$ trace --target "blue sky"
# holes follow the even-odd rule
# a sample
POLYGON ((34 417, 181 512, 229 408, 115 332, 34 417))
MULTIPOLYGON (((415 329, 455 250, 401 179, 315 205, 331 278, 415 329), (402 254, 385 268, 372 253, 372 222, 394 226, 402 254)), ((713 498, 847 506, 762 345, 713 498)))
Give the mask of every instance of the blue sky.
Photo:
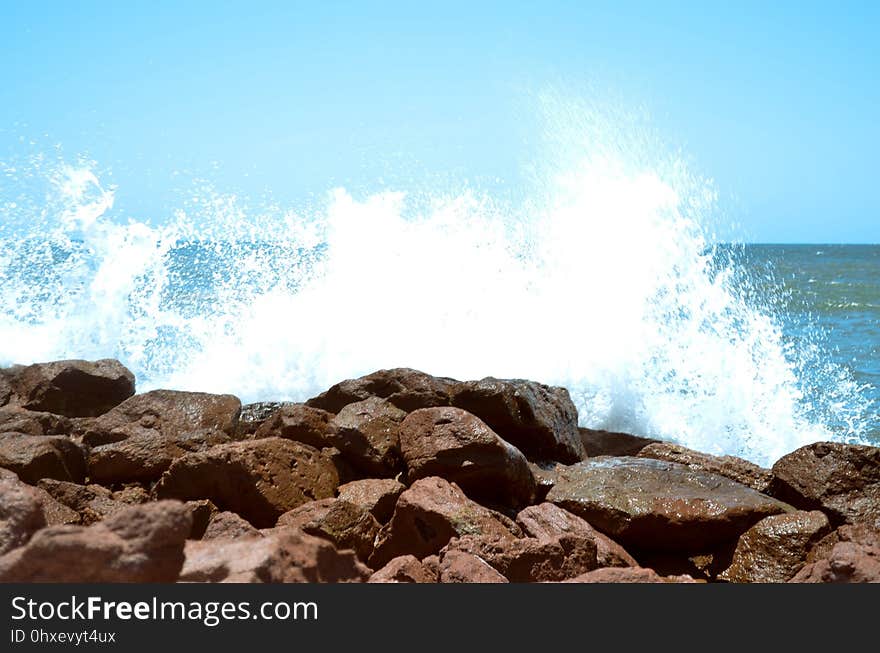
POLYGON ((111 171, 122 204, 133 214, 161 213, 174 204, 173 188, 189 175, 208 176, 221 188, 257 195, 268 189, 280 202, 295 202, 340 185, 356 188, 426 184, 446 178, 515 182, 531 135, 523 125, 523 97, 550 84, 578 93, 587 88, 649 112, 659 133, 686 152, 699 172, 716 179, 724 210, 741 223, 746 239, 765 242, 880 242, 880 201, 877 189, 877 153, 880 149, 880 3, 844 3, 566 2, 507 2, 378 3, 308 2, 0 3, 0 158, 59 143, 68 157, 85 152, 111 171))

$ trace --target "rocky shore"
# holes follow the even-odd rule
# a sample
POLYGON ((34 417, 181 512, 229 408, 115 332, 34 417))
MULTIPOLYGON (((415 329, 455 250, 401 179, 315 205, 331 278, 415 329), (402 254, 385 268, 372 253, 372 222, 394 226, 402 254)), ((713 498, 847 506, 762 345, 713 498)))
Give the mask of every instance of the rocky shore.
POLYGON ((0 369, 0 582, 400 582, 443 583, 880 582, 880 448, 823 442, 797 449, 766 470, 740 458, 713 456, 649 438, 578 428, 577 411, 565 389, 523 380, 456 381, 408 369, 385 370, 342 382, 306 402, 242 404, 235 396, 163 390, 135 394, 134 375, 116 360, 56 362, 0 369))

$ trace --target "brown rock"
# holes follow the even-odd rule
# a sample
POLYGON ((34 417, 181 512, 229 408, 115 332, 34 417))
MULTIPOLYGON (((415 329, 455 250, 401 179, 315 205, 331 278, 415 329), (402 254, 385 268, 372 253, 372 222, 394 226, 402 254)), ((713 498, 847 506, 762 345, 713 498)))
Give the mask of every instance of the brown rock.
POLYGON ((134 396, 94 421, 82 438, 90 447, 119 441, 136 434, 150 434, 173 438, 182 434, 206 430, 223 432, 231 436, 235 433, 241 409, 240 400, 234 396, 166 390, 157 390, 134 396))
POLYGON ((601 567, 617 567, 638 566, 636 560, 621 546, 595 529, 583 519, 551 503, 543 503, 536 506, 530 506, 519 513, 516 519, 517 523, 528 536, 539 539, 551 539, 565 535, 572 535, 587 538, 593 541, 596 547, 597 564, 601 567))
POLYGON ((202 452, 191 453, 175 460, 154 489, 158 498, 175 498, 183 500, 210 499, 219 509, 234 511, 258 528, 270 528, 283 513, 311 500, 332 497, 338 485, 336 468, 318 451, 306 445, 278 437, 219 445, 202 452))
POLYGON ((811 563, 829 557, 834 546, 840 542, 852 542, 869 547, 875 547, 880 548, 880 528, 860 523, 854 525, 844 524, 821 539, 808 554, 806 562, 811 563))
POLYGON ((769 493, 803 510, 821 510, 826 513, 834 524, 861 522, 880 528, 880 448, 868 446, 826 442, 821 442, 802 447, 780 459, 772 468, 773 479, 769 493))
POLYGON ((254 438, 279 437, 304 443, 319 449, 336 445, 336 427, 333 421, 334 415, 326 411, 301 404, 287 404, 282 406, 264 421, 254 434, 254 438))
POLYGON ((338 549, 353 549, 359 559, 366 562, 372 553, 375 538, 380 528, 379 524, 369 511, 356 505, 340 499, 329 498, 307 503, 284 514, 278 520, 277 527, 296 527, 309 534, 329 540, 338 549))
POLYGON ((277 583, 318 583, 365 582, 370 576, 370 569, 356 560, 354 552, 348 550, 338 551, 327 541, 301 532, 292 528, 282 528, 261 539, 190 541, 186 543, 186 561, 180 576, 181 581, 192 582, 277 583))
POLYGON ((338 490, 339 499, 355 504, 372 513, 379 523, 384 524, 390 520, 399 496, 407 487, 395 479, 363 479, 350 482, 340 486, 338 490))
POLYGON ((638 454, 639 457, 678 463, 686 465, 692 469, 707 472, 725 477, 747 486, 759 492, 766 493, 772 478, 771 472, 748 461, 734 456, 714 456, 692 450, 676 444, 665 442, 659 442, 645 446, 638 454))
POLYGON ((400 445, 410 481, 431 476, 439 476, 457 484, 469 496, 479 501, 508 506, 520 507, 528 504, 534 499, 536 484, 525 458, 519 450, 503 440, 480 419, 463 410, 452 407, 419 409, 409 414, 400 426, 400 445))
POLYGON ((222 431, 203 430, 166 436, 150 431, 132 434, 124 440, 94 447, 89 451, 89 477, 93 482, 106 485, 134 482, 150 482, 158 479, 174 460, 190 452, 205 450, 215 445, 230 442, 230 437, 222 431))
POLYGON ((357 470, 365 474, 382 477, 393 477, 402 470, 399 434, 400 425, 406 416, 405 412, 382 399, 375 397, 371 397, 362 401, 349 404, 342 409, 333 421, 337 431, 335 445, 350 464, 357 470))
POLYGON ((36 495, 35 488, 21 482, 15 474, 6 470, 0 470, 0 556, 11 550, 24 545, 36 531, 46 526, 46 517, 42 506, 36 495))
POLYGON ((474 554, 456 549, 446 550, 440 563, 439 582, 444 583, 508 583, 509 581, 486 561, 474 554))
POLYGON ((851 542, 840 542, 834 546, 829 557, 804 566, 789 582, 796 583, 880 583, 880 547, 871 547, 851 542))
POLYGON ((799 511, 764 518, 743 534, 737 543, 730 566, 718 576, 725 581, 740 583, 780 583, 788 581, 803 565, 809 551, 830 528, 827 517, 820 511, 805 512, 799 511))
POLYGON ((189 500, 185 504, 190 510, 192 517, 192 529, 187 539, 202 539, 212 518, 219 512, 216 506, 209 500, 189 500))
POLYGON ((661 442, 658 440, 624 433, 585 428, 579 428, 579 432, 586 456, 592 457, 603 456, 637 456, 646 446, 661 442))
POLYGON ((638 567, 629 567, 625 568, 602 568, 591 571, 574 578, 568 579, 562 582, 569 583, 664 583, 669 582, 661 576, 651 569, 638 567))
POLYGON ((578 429, 578 418, 577 411, 566 389, 548 386, 525 380, 502 380, 489 377, 478 381, 471 381, 455 384, 452 393, 452 405, 465 410, 477 416, 502 438, 513 445, 531 459, 540 461, 553 460, 565 463, 577 462, 586 456, 578 429))
POLYGON ((290 406, 297 405, 292 402, 258 402, 242 406, 236 433, 238 439, 244 439, 248 436, 252 435, 270 418, 280 409, 290 406))
POLYGON ((74 511, 79 515, 82 524, 89 525, 124 510, 129 507, 126 503, 113 499, 111 491, 101 486, 92 484, 87 486, 74 483, 49 479, 42 479, 38 486, 56 501, 74 511))
POLYGON ((24 367, 20 366, 14 366, 11 368, 0 368, 0 407, 6 406, 10 401, 12 397, 12 390, 11 379, 24 367))
POLYGON ((86 475, 86 465, 84 452, 81 446, 69 438, 62 436, 37 436, 9 433, 0 435, 0 467, 12 470, 25 482, 33 484, 44 478, 78 482, 82 482, 86 475))
POLYGON ((191 528, 191 518, 188 510, 180 502, 159 502, 140 506, 130 507, 105 521, 88 527, 78 526, 58 526, 45 528, 37 532, 27 544, 0 557, 0 582, 58 582, 62 583, 171 582, 176 580, 184 559, 183 550, 185 539, 191 528))
POLYGON ((232 539, 248 537, 263 537, 262 533, 256 529, 248 522, 233 512, 216 512, 210 519, 201 539, 207 540, 214 539, 232 539))
POLYGON ((452 379, 431 376, 416 370, 405 368, 381 370, 360 378, 348 380, 339 383, 320 395, 306 402, 307 405, 326 410, 333 413, 339 413, 346 405, 374 397, 386 399, 393 405, 408 412, 421 408, 449 405, 451 387, 457 382, 452 379))
POLYGON ((65 417, 45 412, 31 411, 23 408, 12 406, 0 407, 0 433, 20 433, 28 435, 68 435, 72 433, 73 427, 71 420, 65 417))
POLYGON ((103 414, 124 401, 134 393, 134 375, 117 360, 104 359, 92 362, 79 360, 60 361, 30 365, 20 370, 10 382, 18 404, 29 410, 47 412, 70 417, 91 417, 103 414))
POLYGON ((393 559, 369 578, 368 583, 437 583, 437 574, 423 565, 418 559, 411 555, 405 555, 393 559))
POLYGON ((143 486, 135 484, 131 484, 125 486, 119 490, 112 492, 111 496, 113 500, 132 505, 137 505, 149 502, 151 499, 149 492, 143 486))
POLYGON ((692 469, 680 464, 635 457, 596 457, 558 471, 557 483, 547 496, 548 500, 585 519, 593 526, 625 546, 635 549, 666 550, 702 553, 739 536, 763 517, 791 511, 791 507, 723 477, 692 469))
POLYGON ((545 501, 547 495, 555 484, 557 475, 556 468, 558 464, 554 462, 544 463, 538 463, 528 462, 529 466, 536 484, 535 502, 539 503, 545 501))
POLYGON ((485 535, 490 538, 508 538, 516 536, 493 512, 468 499, 459 487, 435 476, 417 481, 399 497, 392 520, 380 530, 376 540, 376 547, 369 564, 374 568, 379 568, 396 556, 411 554, 420 559, 440 551, 452 538, 470 534, 485 535))

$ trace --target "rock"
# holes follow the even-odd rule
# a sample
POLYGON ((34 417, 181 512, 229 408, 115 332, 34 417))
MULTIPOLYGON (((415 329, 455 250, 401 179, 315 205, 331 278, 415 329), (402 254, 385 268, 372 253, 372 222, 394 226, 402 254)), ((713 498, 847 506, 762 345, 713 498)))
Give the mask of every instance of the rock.
POLYGON ((880 529, 860 523, 853 525, 844 524, 821 539, 811 550, 806 558, 806 562, 811 563, 829 557, 834 546, 840 542, 852 542, 870 547, 880 548, 880 529))
POLYGON ((603 568, 597 569, 564 581, 566 583, 666 583, 668 581, 651 569, 638 567, 628 567, 626 568, 603 568))
POLYGON ((322 394, 307 401, 306 405, 322 409, 334 413, 340 412, 345 406, 373 397, 387 399, 389 403, 407 412, 422 408, 449 405, 451 388, 457 382, 452 379, 431 376, 416 370, 405 368, 398 368, 387 370, 381 370, 360 378, 348 380, 338 383, 322 394))
POLYGON ((439 582, 444 583, 509 583, 507 579, 484 560, 474 554, 455 549, 444 551, 439 570, 439 582))
POLYGON ((80 516, 80 520, 85 526, 102 520, 109 516, 119 513, 129 507, 126 503, 113 499, 111 491, 101 486, 92 484, 87 486, 74 483, 49 479, 44 479, 39 482, 39 487, 56 501, 74 511, 80 516))
POLYGON ((544 503, 539 505, 527 507, 517 515, 516 522, 527 536, 539 539, 551 539, 565 535, 575 535, 592 540, 596 547, 597 564, 601 567, 617 567, 638 566, 636 560, 621 546, 595 529, 583 519, 551 503, 544 503))
POLYGON ((224 511, 215 513, 210 519, 208 524, 202 535, 201 539, 207 540, 214 539, 232 539, 250 537, 263 537, 262 533, 256 529, 248 522, 233 512, 224 511))
POLYGON ((357 561, 354 552, 348 550, 338 551, 327 541, 301 532, 292 528, 283 528, 261 539, 190 541, 186 543, 186 560, 179 580, 187 582, 278 583, 320 583, 365 582, 371 574, 369 568, 357 561))
POLYGON ((0 470, 0 556, 11 550, 25 545, 33 533, 46 526, 46 518, 42 506, 35 493, 35 489, 20 481, 16 475, 5 470, 0 470))
POLYGON ((792 511, 790 506, 723 477, 692 469, 681 464, 636 457, 596 457, 559 470, 557 482, 546 499, 585 519, 593 526, 623 545, 635 549, 678 551, 702 553, 737 537, 763 518, 775 514, 792 511))
POLYGON ((134 375, 117 360, 104 359, 92 362, 80 360, 71 360, 34 364, 21 369, 13 378, 11 384, 19 405, 30 410, 47 412, 68 417, 94 417, 107 412, 134 394, 135 384, 134 375))
POLYGON ((258 402, 242 406, 239 419, 236 435, 238 439, 243 439, 253 434, 275 413, 279 410, 288 406, 298 405, 291 402, 258 402))
POLYGON ((45 528, 35 533, 27 544, 0 557, 0 582, 108 583, 129 582, 172 582, 176 580, 184 560, 184 543, 191 526, 190 512, 180 502, 159 502, 128 508, 103 522, 89 526, 58 526, 45 528))
POLYGON ((851 542, 840 542, 834 546, 828 558, 806 565, 788 582, 795 583, 880 583, 880 547, 871 547, 851 542))
POLYGON ((418 559, 411 555, 405 555, 393 559, 369 578, 368 583, 437 583, 437 574, 424 566, 418 559))
POLYGON ((773 478, 770 490, 771 494, 803 510, 821 510, 826 513, 834 524, 864 522, 880 529, 880 448, 868 446, 826 442, 821 442, 805 446, 781 458, 772 468, 773 478))
POLYGON ((83 437, 83 442, 91 446, 103 445, 123 440, 132 435, 149 434, 172 438, 181 434, 202 431, 220 431, 231 436, 235 433, 241 409, 240 399, 231 395, 218 395, 203 393, 166 390, 155 390, 134 396, 94 421, 83 437))
POLYGON ((281 407, 270 416, 254 433, 254 438, 279 437, 304 443, 319 449, 336 446, 336 426, 333 422, 334 415, 326 411, 301 404, 288 404, 281 407))
POLYGON ((125 486, 119 490, 112 492, 111 496, 113 500, 132 505, 137 505, 149 502, 151 499, 149 492, 143 486, 135 484, 131 484, 125 486))
POLYGON ((0 368, 0 407, 6 406, 10 401, 12 397, 12 390, 11 379, 22 369, 22 366, 14 366, 11 368, 0 368))
POLYGON ((379 523, 384 524, 391 519, 395 505, 400 495, 407 487, 395 479, 363 479, 347 483, 338 487, 338 495, 339 499, 352 503, 372 513, 379 523))
POLYGON ((20 433, 28 435, 68 435, 72 433, 73 427, 71 420, 65 417, 45 412, 32 411, 19 407, 7 406, 0 409, 0 433, 20 433))
POLYGON ((738 583, 783 583, 793 577, 803 565, 809 551, 830 528, 827 517, 820 511, 805 512, 799 511, 764 518, 743 534, 737 543, 730 566, 718 575, 722 580, 738 583))
POLYGON ((56 500, 44 490, 38 487, 30 486, 36 498, 40 505, 45 518, 45 522, 47 526, 53 526, 73 524, 80 524, 82 521, 81 517, 77 512, 56 500))
POLYGON ((151 431, 144 433, 136 433, 123 440, 93 447, 89 453, 89 477, 93 482, 106 485, 134 482, 149 482, 157 480, 173 461, 190 452, 206 450, 212 446, 229 442, 231 438, 223 431, 202 430, 170 436, 164 436, 151 431))
POLYGON ((542 461, 551 460, 567 463, 577 462, 586 456, 578 429, 578 418, 577 411, 566 389, 548 386, 525 380, 502 380, 489 377, 481 380, 458 383, 453 387, 451 404, 477 416, 502 438, 513 445, 532 460, 542 461))
POLYGON ((399 427, 407 414, 384 400, 376 397, 372 397, 365 400, 349 404, 342 409, 333 421, 337 431, 335 446, 355 469, 364 474, 381 477, 393 477, 403 470, 400 448, 399 427))
POLYGON ((417 481, 407 490, 400 495, 391 521, 381 529, 376 539, 376 547, 369 564, 375 569, 382 567, 395 557, 411 554, 420 559, 440 551, 452 537, 458 537, 468 534, 478 534, 493 538, 515 537, 509 527, 491 511, 467 498, 460 488, 438 477, 430 477, 417 481))
POLYGON ((579 435, 587 457, 607 456, 637 456, 646 446, 661 442, 658 440, 624 433, 585 428, 579 428, 579 435))
POLYGON ((63 436, 35 436, 12 433, 0 435, 0 467, 12 470, 26 483, 35 484, 41 479, 48 478, 67 481, 82 482, 86 475, 86 463, 83 448, 72 440, 63 436))
POLYGON ((369 560, 373 551, 374 541, 379 530, 380 525, 369 511, 352 503, 339 499, 330 498, 307 503, 286 513, 278 518, 277 527, 296 527, 309 534, 329 540, 338 549, 353 549, 359 559, 365 562, 369 560))
POLYGON ((219 445, 205 451, 187 454, 175 460, 159 481, 155 489, 157 498, 175 498, 183 500, 210 499, 219 509, 234 511, 258 528, 272 527, 283 513, 311 500, 332 497, 338 485, 338 478, 335 466, 316 449, 300 443, 279 438, 266 438, 219 445))
POLYGON ((529 466, 536 484, 535 502, 540 503, 545 501, 547 495, 555 484, 557 473, 556 471, 557 463, 539 463, 528 462, 529 466))
POLYGON ((191 500, 184 503, 190 510, 193 522, 192 529, 187 539, 202 539, 212 518, 219 512, 216 506, 209 500, 191 500))
POLYGON ((457 484, 469 496, 478 501, 507 506, 521 507, 530 503, 535 496, 536 484, 525 458, 519 450, 503 440, 480 419, 461 409, 452 407, 419 409, 409 414, 400 426, 400 443, 409 481, 432 476, 439 476, 457 484))
POLYGON ((646 445, 638 454, 639 457, 677 463, 686 465, 692 469, 707 472, 725 477, 747 486, 759 492, 766 493, 772 478, 771 472, 748 461, 734 456, 714 456, 692 450, 676 444, 664 442, 646 445))

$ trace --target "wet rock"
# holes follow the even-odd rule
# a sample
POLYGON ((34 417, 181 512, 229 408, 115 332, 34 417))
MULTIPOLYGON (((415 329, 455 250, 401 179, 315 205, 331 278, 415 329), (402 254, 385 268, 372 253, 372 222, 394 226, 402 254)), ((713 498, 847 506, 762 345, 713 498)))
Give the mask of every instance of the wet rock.
POLYGON ((615 567, 638 566, 636 560, 621 546, 595 529, 584 520, 552 503, 544 503, 523 509, 517 516, 516 521, 527 536, 539 539, 551 539, 566 535, 583 537, 591 540, 596 546, 597 565, 601 567, 615 567))
POLYGON ((771 472, 748 461, 734 456, 715 456, 695 451, 673 443, 661 442, 647 445, 638 453, 639 457, 678 463, 686 465, 692 469, 711 473, 726 477, 762 493, 766 493, 772 478, 771 472))
POLYGON ((35 364, 22 368, 10 381, 17 403, 28 410, 47 412, 68 417, 94 417, 107 412, 133 395, 135 387, 134 375, 117 360, 104 359, 96 361, 70 360, 35 364))
POLYGON ((418 559, 411 555, 405 555, 393 559, 369 578, 368 583, 437 583, 437 573, 425 567, 418 559))
POLYGON ((390 520, 399 496, 407 487, 395 479, 363 479, 350 482, 340 486, 338 490, 339 499, 352 503, 368 511, 376 518, 379 523, 384 524, 390 520))
POLYGON ((764 518, 743 534, 738 540, 730 566, 718 576, 725 581, 740 583, 783 583, 793 577, 803 565, 809 551, 830 528, 828 518, 820 511, 805 512, 799 511, 764 518))
POLYGON ((386 399, 393 405, 407 412, 422 408, 450 405, 450 390, 457 381, 440 377, 435 377, 416 370, 405 368, 381 370, 360 378, 347 380, 335 385, 320 395, 306 402, 307 405, 322 409, 334 413, 340 412, 345 406, 373 397, 386 399))
POLYGON ((489 377, 478 381, 469 381, 456 384, 452 391, 452 405, 477 416, 504 440, 512 444, 531 460, 542 461, 553 460, 565 463, 577 462, 586 456, 577 425, 578 418, 577 411, 566 389, 548 386, 525 380, 503 380, 489 377))
MULTIPOLYGON (((637 567, 629 567, 625 568, 600 568, 562 582, 568 583, 664 583, 671 582, 659 575, 653 569, 637 567)), ((694 582, 691 580, 683 582, 694 582)))
POLYGON ((770 490, 771 494, 803 510, 821 510, 826 513, 834 524, 863 522, 880 528, 880 448, 868 446, 826 442, 821 442, 805 446, 781 458, 772 468, 773 478, 770 490))
POLYGON ((333 421, 334 415, 326 411, 300 404, 288 404, 281 407, 266 419, 260 427, 254 432, 254 438, 279 437, 304 443, 319 449, 336 446, 336 427, 333 421))
POLYGON ((452 538, 470 534, 478 534, 493 538, 515 537, 514 533, 493 512, 470 500, 457 486, 436 476, 417 481, 407 490, 400 495, 392 519, 378 534, 374 553, 369 564, 374 568, 380 568, 393 558, 410 553, 420 559, 439 552, 452 538))
POLYGON ((183 552, 185 539, 191 528, 190 512, 180 502, 159 502, 129 508, 102 522, 91 526, 59 526, 44 528, 33 535, 27 544, 0 557, 0 582, 56 582, 63 583, 172 582, 176 580, 184 559, 183 552))
POLYGON ((220 445, 202 452, 191 453, 175 460, 159 481, 155 489, 157 498, 175 498, 183 500, 209 499, 219 508, 237 513, 258 528, 271 528, 283 513, 309 501, 334 496, 338 483, 338 475, 332 463, 317 450, 304 444, 279 438, 266 438, 220 445))
POLYGON ((680 464, 635 457, 597 457, 559 470, 557 482, 546 499, 585 519, 593 526, 623 545, 638 549, 684 551, 700 554, 737 537, 763 518, 775 514, 792 511, 790 506, 723 477, 692 469, 680 464))
POLYGON ((444 583, 508 583, 509 581, 486 561, 474 554, 456 549, 445 551, 439 567, 439 582, 444 583))
POLYGON ((0 409, 0 433, 19 433, 29 435, 68 435, 72 433, 73 427, 71 420, 65 417, 45 412, 32 411, 19 407, 7 406, 0 409))
POLYGON ((203 431, 219 431, 231 436, 235 433, 241 409, 240 399, 231 395, 217 395, 204 393, 167 390, 156 390, 142 394, 135 395, 107 413, 96 419, 83 436, 83 441, 91 447, 121 441, 133 435, 153 435, 172 439, 182 434, 203 431))
POLYGON ((242 406, 239 419, 236 435, 238 439, 243 439, 254 434, 261 426, 279 410, 291 406, 298 405, 292 402, 258 402, 242 406))
POLYGON ((35 436, 11 433, 0 435, 0 467, 13 471, 24 481, 30 484, 36 484, 40 479, 47 478, 77 482, 82 482, 86 475, 86 462, 83 448, 71 439, 63 436, 35 436))
POLYGON ((457 484, 468 496, 485 503, 518 507, 526 506, 534 499, 536 484, 526 459, 518 449, 503 440, 480 419, 463 410, 452 407, 419 409, 409 414, 400 426, 400 445, 410 481, 431 476, 439 476, 457 484))
POLYGON ((840 542, 834 546, 827 558, 806 565, 788 582, 797 583, 880 583, 880 547, 872 547, 850 542, 840 542))
POLYGON ((589 457, 606 456, 637 456, 646 446, 661 442, 658 440, 624 433, 585 428, 578 428, 585 455, 589 457))
POLYGON ((406 413, 383 399, 371 397, 362 401, 349 404, 342 408, 333 421, 336 428, 335 447, 341 451, 343 456, 357 471, 371 476, 392 477, 402 471, 399 430, 406 413))
POLYGON ((202 535, 201 539, 207 540, 214 539, 231 539, 251 537, 263 537, 262 533, 256 529, 248 522, 235 513, 226 511, 216 513, 211 517, 207 526, 202 535))
POLYGON ((358 562, 353 551, 347 550, 338 551, 327 541, 291 528, 276 529, 269 535, 260 539, 191 541, 186 543, 186 561, 180 576, 180 581, 191 582, 276 583, 320 583, 365 582, 371 574, 370 569, 358 562))
POLYGON ((368 561, 373 551, 374 541, 380 528, 379 524, 369 511, 352 503, 339 499, 329 498, 305 504, 286 513, 279 518, 277 527, 296 527, 309 534, 329 540, 339 549, 353 549, 361 561, 368 561))
POLYGON ((538 463, 528 462, 529 466, 536 484, 535 502, 540 503, 545 501, 547 495, 555 484, 557 475, 556 468, 558 463, 553 462, 545 463, 538 463))

